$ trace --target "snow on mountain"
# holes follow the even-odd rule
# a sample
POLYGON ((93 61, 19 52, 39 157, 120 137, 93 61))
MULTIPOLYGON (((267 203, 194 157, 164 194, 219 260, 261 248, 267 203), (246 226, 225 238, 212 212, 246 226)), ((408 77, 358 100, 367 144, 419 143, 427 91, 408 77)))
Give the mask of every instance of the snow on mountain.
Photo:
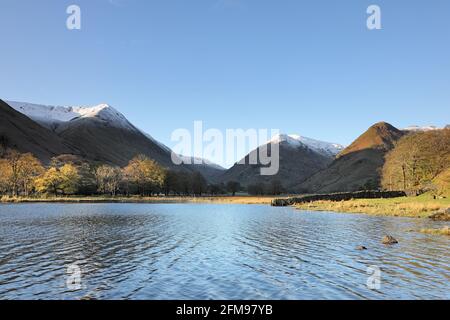
MULTIPOLYGON (((112 107, 107 104, 102 104, 88 107, 56 106, 43 105, 14 101, 6 101, 12 108, 42 125, 51 129, 57 128, 60 124, 72 122, 82 119, 90 118, 99 120, 111 126, 139 132, 156 144, 164 150, 170 153, 173 151, 170 148, 155 139, 149 134, 135 127, 127 120, 125 116, 112 107)), ((203 164, 219 170, 225 170, 220 166, 207 160, 203 159, 180 156, 186 164, 202 163, 203 164)))
POLYGON ((214 168, 218 170, 227 170, 221 166, 206 159, 201 158, 197 157, 193 157, 181 155, 177 155, 183 162, 184 164, 191 165, 197 165, 195 164, 205 165, 214 168))
POLYGON ((319 153, 328 155, 335 156, 346 148, 339 144, 326 142, 317 140, 311 138, 305 137, 298 135, 294 135, 280 134, 273 137, 268 143, 285 143, 293 147, 300 147, 305 146, 319 153))
POLYGON ((429 131, 439 130, 443 129, 435 126, 422 126, 412 125, 402 130, 407 131, 419 132, 422 131, 429 131))
MULTIPOLYGON (((193 164, 199 164, 208 166, 214 168, 218 170, 226 170, 226 169, 219 165, 206 159, 195 157, 186 156, 178 154, 177 156, 181 159, 183 163, 188 165, 193 164)), ((164 144, 160 142, 154 138, 149 134, 144 132, 145 131, 140 130, 142 134, 144 134, 146 137, 154 142, 163 149, 171 153, 172 153, 172 150, 164 144)))
POLYGON ((22 102, 10 101, 6 101, 9 105, 17 111, 27 116, 33 120, 44 125, 53 127, 65 122, 74 121, 81 119, 92 118, 105 122, 109 125, 130 130, 137 130, 122 114, 112 107, 106 104, 101 104, 94 106, 80 106, 76 107, 68 106, 56 106, 42 105, 22 102))

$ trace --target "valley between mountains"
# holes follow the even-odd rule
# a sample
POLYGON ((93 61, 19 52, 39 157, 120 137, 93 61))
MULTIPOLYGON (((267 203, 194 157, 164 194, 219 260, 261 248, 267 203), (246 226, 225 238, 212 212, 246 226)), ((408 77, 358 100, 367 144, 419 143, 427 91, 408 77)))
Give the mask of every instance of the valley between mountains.
MULTIPOLYGON (((23 154, 28 153, 35 156, 46 168, 65 160, 93 167, 106 166, 125 168, 137 157, 145 157, 172 174, 161 177, 159 188, 152 187, 149 194, 160 192, 173 195, 194 194, 201 195, 248 194, 258 196, 268 195, 349 192, 364 190, 402 190, 409 193, 419 194, 432 191, 438 196, 448 192, 450 159, 450 132, 449 128, 423 127, 414 126, 401 130, 386 122, 376 123, 358 136, 351 145, 345 147, 337 143, 324 142, 298 135, 279 134, 247 155, 245 161, 274 144, 279 145, 280 163, 278 174, 271 176, 261 176, 259 164, 236 164, 228 170, 206 160, 198 164, 174 165, 170 149, 133 125, 116 109, 106 104, 89 107, 48 106, 29 103, 0 100, 0 153, 4 158, 8 150, 15 150, 23 154), (197 178, 180 184, 178 174, 197 178), (178 185, 178 189, 169 187, 170 183, 178 185)), ((119 182, 111 194, 122 194, 126 193, 119 182)), ((93 187, 86 191, 89 196, 98 192, 98 187, 93 187)), ((66 195, 71 193, 55 191, 55 195, 66 195)), ((190 157, 179 155, 184 161, 190 157)))

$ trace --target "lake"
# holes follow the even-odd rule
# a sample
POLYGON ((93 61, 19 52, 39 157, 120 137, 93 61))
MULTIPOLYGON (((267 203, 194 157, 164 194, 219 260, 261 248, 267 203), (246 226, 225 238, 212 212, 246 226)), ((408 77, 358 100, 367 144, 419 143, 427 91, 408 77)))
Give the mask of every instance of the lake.
POLYGON ((292 208, 278 208, 262 205, 161 204, 0 204, 0 299, 7 299, 446 299, 450 299, 450 237, 422 234, 411 230, 442 227, 445 223, 418 219, 297 211, 292 208), (399 240, 399 245, 387 246, 381 244, 381 238, 388 233, 399 240), (367 286, 368 278, 377 276, 377 267, 380 271, 378 285, 371 289, 367 286), (355 250, 358 245, 368 247, 365 251, 355 250))

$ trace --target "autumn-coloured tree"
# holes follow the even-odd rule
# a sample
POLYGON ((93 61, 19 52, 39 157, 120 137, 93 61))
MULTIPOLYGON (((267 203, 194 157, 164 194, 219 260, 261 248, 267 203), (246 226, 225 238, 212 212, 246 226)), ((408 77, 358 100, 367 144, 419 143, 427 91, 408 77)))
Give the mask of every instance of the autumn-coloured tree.
POLYGON ((59 169, 59 171, 61 178, 60 189, 62 190, 63 194, 69 195, 76 194, 78 190, 79 184, 81 178, 78 172, 78 170, 74 165, 70 164, 65 164, 64 166, 59 169))
POLYGON ((53 193, 57 197, 58 193, 62 179, 61 175, 58 169, 56 168, 52 167, 48 169, 48 170, 35 180, 35 186, 37 191, 41 193, 53 193))
POLYGON ((45 170, 40 161, 30 153, 21 155, 19 162, 19 183, 23 193, 26 197, 29 195, 33 187, 35 178, 42 174, 45 170))
POLYGON ((22 155, 17 151, 15 150, 9 150, 7 153, 5 158, 8 165, 10 169, 10 173, 8 179, 9 179, 9 183, 11 190, 12 196, 17 196, 20 183, 20 159, 22 155))
POLYGON ((11 188, 10 184, 11 180, 10 177, 12 176, 12 172, 11 168, 8 163, 5 159, 0 159, 0 192, 1 194, 5 194, 9 193, 11 188))
POLYGON ((60 193, 68 195, 77 194, 80 178, 77 168, 71 164, 64 164, 60 169, 53 167, 50 168, 44 173, 34 181, 37 191, 41 193, 53 193, 56 197, 60 193))
POLYGON ((143 155, 139 155, 130 161, 128 165, 124 169, 124 175, 129 182, 134 184, 137 188, 139 193, 141 196, 150 195, 155 192, 161 189, 163 185, 165 173, 164 169, 160 166, 153 160, 143 155))
POLYGON ((28 195, 32 189, 34 179, 45 170, 39 160, 29 153, 23 154, 15 150, 8 150, 2 160, 1 158, 0 182, 3 193, 9 193, 14 196, 17 196, 21 194, 28 195))
POLYGON ((104 194, 108 193, 114 196, 116 195, 120 185, 122 178, 122 170, 119 168, 106 165, 101 165, 103 166, 98 167, 95 173, 98 185, 98 191, 104 194))
POLYGON ((450 167, 450 129, 432 131, 410 134, 405 136, 398 141, 393 149, 387 154, 385 164, 382 171, 382 187, 389 190, 402 190, 414 192, 418 192, 427 188, 438 175, 450 167))
POLYGON ((434 186, 433 190, 435 195, 438 196, 450 196, 450 168, 448 168, 437 176, 434 180, 433 183, 434 186))

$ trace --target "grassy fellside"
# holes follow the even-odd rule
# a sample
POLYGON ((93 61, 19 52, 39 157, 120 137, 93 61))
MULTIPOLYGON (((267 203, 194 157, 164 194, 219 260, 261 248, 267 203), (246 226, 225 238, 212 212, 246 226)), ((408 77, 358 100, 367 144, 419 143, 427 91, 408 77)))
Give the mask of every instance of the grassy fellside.
POLYGON ((302 210, 321 211, 329 211, 349 213, 360 213, 372 215, 386 216, 415 217, 422 218, 427 217, 436 212, 450 207, 450 198, 434 199, 432 195, 428 194, 424 194, 417 197, 408 197, 384 199, 356 199, 352 200, 335 202, 331 201, 317 201, 309 203, 299 204, 295 205, 295 207, 302 210))

